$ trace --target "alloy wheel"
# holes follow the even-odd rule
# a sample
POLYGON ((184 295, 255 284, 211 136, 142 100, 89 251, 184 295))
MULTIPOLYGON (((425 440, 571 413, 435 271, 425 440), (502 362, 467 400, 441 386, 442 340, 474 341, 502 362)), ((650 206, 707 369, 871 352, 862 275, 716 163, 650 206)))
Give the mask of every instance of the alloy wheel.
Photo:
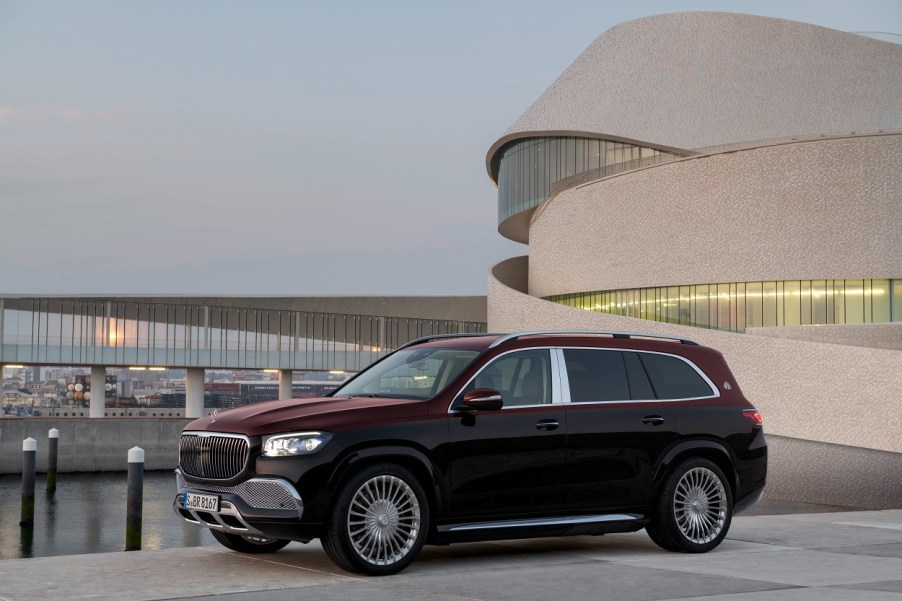
POLYGON ((358 556, 372 565, 385 566, 396 563, 405 557, 415 545, 419 533, 421 516, 420 507, 414 489, 398 476, 382 474, 365 481, 358 489, 352 498, 347 515, 347 532, 351 543, 358 556))

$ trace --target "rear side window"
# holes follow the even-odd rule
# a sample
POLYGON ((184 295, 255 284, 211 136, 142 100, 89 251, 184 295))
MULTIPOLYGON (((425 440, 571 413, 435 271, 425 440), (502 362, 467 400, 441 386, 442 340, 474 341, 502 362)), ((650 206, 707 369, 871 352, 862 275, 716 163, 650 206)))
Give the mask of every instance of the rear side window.
POLYGON ((630 400, 630 393, 623 353, 616 351, 581 349, 565 349, 564 354, 569 382, 571 402, 578 403, 585 402, 630 400))
POLYGON ((634 400, 651 400, 656 398, 654 391, 639 358, 638 353, 632 352, 623 352, 630 387, 631 397, 634 400))
POLYGON ((647 353, 638 353, 647 373, 658 399, 666 400, 671 399, 679 399, 714 396, 714 393, 711 387, 694 368, 684 361, 673 356, 647 353))

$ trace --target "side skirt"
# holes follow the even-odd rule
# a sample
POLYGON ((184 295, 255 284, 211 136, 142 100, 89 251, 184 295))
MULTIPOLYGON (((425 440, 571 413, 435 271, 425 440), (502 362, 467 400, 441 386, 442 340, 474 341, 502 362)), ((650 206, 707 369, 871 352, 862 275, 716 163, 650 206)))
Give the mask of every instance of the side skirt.
POLYGON ((595 535, 611 533, 633 532, 642 529, 649 520, 645 515, 630 513, 628 514, 608 514, 565 516, 461 523, 440 525, 430 540, 433 544, 447 544, 457 542, 467 542, 559 536, 584 535, 595 535))

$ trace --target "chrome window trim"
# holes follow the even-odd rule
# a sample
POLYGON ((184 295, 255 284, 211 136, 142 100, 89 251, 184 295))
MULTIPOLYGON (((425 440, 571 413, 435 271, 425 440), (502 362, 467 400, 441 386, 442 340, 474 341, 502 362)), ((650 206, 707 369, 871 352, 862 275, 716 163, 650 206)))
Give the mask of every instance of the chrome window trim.
POLYGON ((456 413, 452 409, 456 400, 467 387, 488 367, 501 358, 512 353, 526 351, 544 350, 549 352, 552 402, 544 404, 502 406, 501 410, 543 407, 550 407, 562 405, 560 394, 561 390, 560 385, 560 378, 557 358, 553 347, 542 345, 543 346, 527 347, 512 349, 499 354, 494 357, 480 368, 475 374, 464 383, 453 396, 450 402, 446 414, 452 414, 456 413))
POLYGON ((627 403, 657 403, 680 402, 717 398, 721 396, 719 390, 705 373, 693 362, 686 358, 675 354, 648 350, 593 347, 564 346, 566 347, 556 347, 560 354, 560 359, 562 367, 562 377, 566 383, 566 403, 574 405, 620 404, 627 403), (573 402, 570 396, 569 385, 569 379, 566 372, 566 361, 563 354, 566 349, 629 352, 662 355, 679 359, 686 363, 695 370, 708 385, 713 392, 713 395, 694 397, 684 397, 672 399, 633 399, 577 402, 573 402))
POLYGON ((202 431, 186 430, 181 433, 181 435, 193 435, 201 437, 213 437, 211 436, 234 438, 240 438, 246 440, 250 447, 251 437, 241 434, 207 431, 202 431))
POLYGON ((552 350, 555 357, 558 370, 558 379, 560 383, 560 394, 561 402, 565 405, 569 405, 571 401, 569 378, 566 368, 566 364, 563 352, 563 348, 555 347, 552 350))

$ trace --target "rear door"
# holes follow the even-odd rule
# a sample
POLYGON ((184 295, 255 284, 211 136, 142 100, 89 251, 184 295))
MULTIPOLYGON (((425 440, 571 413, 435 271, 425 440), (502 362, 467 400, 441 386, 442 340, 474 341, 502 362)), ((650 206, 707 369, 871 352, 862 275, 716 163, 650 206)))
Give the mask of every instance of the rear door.
POLYGON ((565 367, 562 372, 568 428, 566 473, 569 507, 576 510, 593 511, 640 506, 647 503, 656 466, 665 451, 677 438, 676 424, 667 405, 658 401, 637 352, 595 348, 564 348, 557 351, 565 367))

